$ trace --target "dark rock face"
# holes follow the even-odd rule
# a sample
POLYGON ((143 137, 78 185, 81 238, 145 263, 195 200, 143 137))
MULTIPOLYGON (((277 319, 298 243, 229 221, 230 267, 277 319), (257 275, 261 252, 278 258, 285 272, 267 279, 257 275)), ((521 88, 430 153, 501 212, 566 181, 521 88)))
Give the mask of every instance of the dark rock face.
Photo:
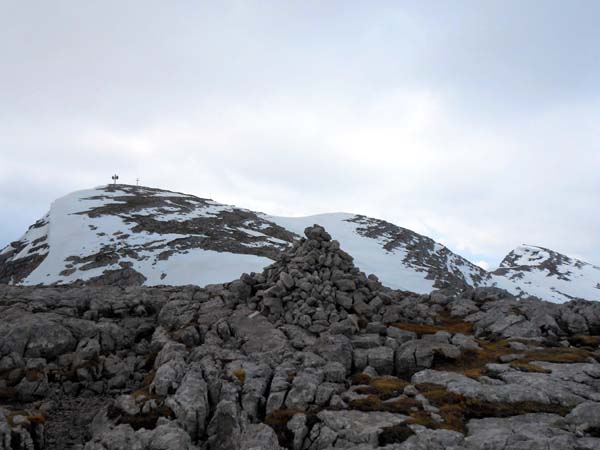
MULTIPOLYGON (((28 250, 26 255, 16 258, 26 247, 25 242, 15 241, 9 245, 6 252, 0 254, 0 284, 16 283, 24 279, 36 269, 46 257, 48 248, 47 235, 43 236, 33 241, 31 246, 28 250)), ((47 217, 38 221, 29 228, 29 230, 38 229, 42 229, 48 225, 47 217)))
POLYGON ((433 240, 409 230, 384 221, 358 215, 350 221, 362 225, 357 231, 364 236, 385 240, 384 249, 388 251, 393 251, 398 248, 406 249, 405 263, 410 267, 418 267, 427 272, 427 279, 435 280, 434 287, 440 289, 451 287, 455 288, 484 286, 489 275, 486 271, 438 244, 433 240), (471 274, 466 278, 464 271, 471 274))
POLYGON ((365 276, 323 228, 316 225, 272 266, 222 285, 157 288, 104 286, 38 287, 0 287, 0 450, 28 449, 143 450, 239 450, 412 449, 600 449, 597 418, 600 401, 600 303, 576 301, 561 305, 519 300, 498 289, 475 289, 456 294, 443 290, 420 296, 383 287, 374 275, 365 276))

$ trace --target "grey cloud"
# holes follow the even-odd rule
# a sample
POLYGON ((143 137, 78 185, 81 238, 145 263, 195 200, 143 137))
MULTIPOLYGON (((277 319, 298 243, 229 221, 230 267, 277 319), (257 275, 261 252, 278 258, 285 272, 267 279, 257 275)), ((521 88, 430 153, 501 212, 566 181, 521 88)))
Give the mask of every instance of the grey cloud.
POLYGON ((597 124, 600 114, 598 83, 600 35, 595 22, 600 7, 593 2, 462 1, 458 2, 257 2, 78 2, 64 1, 13 3, 0 13, 0 211, 0 245, 17 238, 61 194, 107 182, 115 170, 130 184, 138 177, 146 184, 202 195, 275 214, 295 215, 344 210, 381 217, 432 236, 470 258, 496 264, 509 249, 524 242, 550 247, 600 264, 599 211, 595 206, 600 188, 597 124))

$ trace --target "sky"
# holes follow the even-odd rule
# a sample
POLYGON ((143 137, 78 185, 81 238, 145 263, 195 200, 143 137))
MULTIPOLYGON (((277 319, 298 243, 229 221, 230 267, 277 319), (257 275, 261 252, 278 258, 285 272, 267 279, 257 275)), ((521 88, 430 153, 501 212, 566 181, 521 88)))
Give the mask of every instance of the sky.
POLYGON ((359 1, 273 0, 167 1, 0 1, 0 247, 20 237, 29 225, 45 214, 53 200, 72 191, 105 184, 115 172, 122 182, 179 191, 276 215, 296 216, 341 211, 378 217, 429 236, 484 267, 494 268, 510 250, 523 243, 550 248, 600 265, 600 26, 600 1, 477 0, 359 1))

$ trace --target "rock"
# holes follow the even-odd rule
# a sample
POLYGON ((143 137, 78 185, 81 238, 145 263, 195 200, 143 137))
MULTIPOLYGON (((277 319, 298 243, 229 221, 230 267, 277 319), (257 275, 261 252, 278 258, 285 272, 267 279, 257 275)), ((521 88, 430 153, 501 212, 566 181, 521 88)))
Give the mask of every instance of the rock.
POLYGON ((476 342, 472 336, 466 336, 457 332, 450 340, 451 344, 455 345, 464 351, 467 350, 467 351, 480 350, 481 348, 476 342))
POLYGON ((397 328, 392 326, 387 328, 387 336, 392 338, 396 340, 400 345, 411 340, 416 340, 417 336, 415 333, 397 328))
POLYGON ((5 371, 9 371, 17 368, 21 368, 25 367, 25 361, 21 355, 15 352, 13 352, 0 359, 0 371, 4 372, 5 371))
POLYGON ((584 432, 591 429, 594 430, 600 430, 600 403, 587 401, 579 404, 566 416, 565 421, 570 424, 575 426, 578 429, 584 432))
POLYGON ((34 315, 14 308, 11 312, 4 312, 4 320, 0 321, 0 356, 14 353, 30 358, 41 357, 51 360, 64 353, 74 350, 76 341, 71 332, 60 324, 58 317, 51 316, 34 315))
POLYGON ((293 437, 292 450, 301 450, 305 439, 308 434, 309 430, 306 423, 306 415, 299 413, 301 414, 296 414, 288 421, 287 425, 287 429, 292 433, 293 437))
POLYGON ((372 412, 368 413, 359 411, 329 411, 325 410, 317 414, 318 417, 328 429, 334 432, 334 438, 345 440, 353 444, 368 444, 374 446, 378 445, 378 439, 384 428, 400 424, 406 421, 408 417, 403 415, 384 412, 372 412))
POLYGON ((167 422, 157 426, 154 430, 140 430, 137 433, 142 445, 145 450, 197 450, 197 447, 193 445, 189 434, 172 422, 167 422))
POLYGON ((208 392, 207 385, 203 377, 201 368, 196 365, 187 370, 175 394, 171 396, 167 399, 166 403, 173 411, 183 429, 187 431, 194 442, 205 433, 206 423, 209 413, 208 392))
POLYGON ((418 371, 431 367, 436 356, 439 356, 446 359, 456 359, 460 357, 461 353, 459 349, 452 345, 432 340, 418 339, 420 340, 408 341, 397 349, 395 357, 396 372, 400 375, 410 375, 418 371))
POLYGON ((436 430, 425 429, 421 430, 417 430, 415 435, 409 437, 396 448, 399 450, 444 450, 448 449, 457 450, 461 450, 466 448, 462 446, 464 442, 464 437, 462 434, 455 431, 447 430, 436 430))
POLYGON ((328 405, 333 396, 337 394, 341 394, 345 389, 345 385, 343 384, 328 382, 324 382, 319 385, 316 392, 315 397, 315 403, 320 406, 328 405))
POLYGON ((308 368, 297 374, 293 380, 291 389, 288 393, 285 404, 287 408, 292 409, 305 410, 310 403, 314 402, 317 388, 323 380, 323 373, 318 370, 308 368))
POLYGON ((91 360, 97 358, 101 351, 101 347, 97 339, 88 339, 90 338, 80 341, 75 352, 75 365, 79 365, 86 361, 91 360))
POLYGON ((345 367, 346 371, 350 371, 352 364, 353 352, 350 340, 345 335, 333 335, 323 334, 314 345, 314 351, 328 361, 339 362, 345 367))
POLYGON ((366 334, 364 335, 352 336, 351 341, 352 347, 355 349, 372 349, 381 346, 381 337, 377 334, 366 334))
POLYGON ((215 412, 208 426, 208 442, 211 450, 232 450, 239 449, 239 445, 242 432, 242 425, 237 404, 231 401, 223 400, 215 407, 215 412))
POLYGON ((130 395, 119 395, 115 400, 114 404, 116 408, 128 415, 134 416, 140 413, 140 406, 136 402, 135 398, 130 395))
POLYGON ((182 360, 178 359, 173 359, 160 366, 156 371, 156 373, 150 387, 150 391, 161 396, 165 396, 176 391, 181 381, 185 374, 186 366, 182 360))
POLYGON ((251 285, 246 282, 245 279, 236 280, 230 283, 228 287, 230 291, 234 294, 234 297, 238 299, 243 302, 244 302, 250 297, 252 293, 252 289, 251 285))
POLYGON ((48 378, 45 374, 37 372, 31 376, 22 378, 20 382, 15 386, 15 390, 19 399, 23 401, 33 401, 46 396, 49 392, 48 378))
MULTIPOLYGON (((336 280, 335 283, 336 287, 342 291, 349 292, 353 292, 356 288, 356 286, 353 280, 345 279, 339 279, 341 280, 336 280)), ((355 309, 356 308, 356 304, 354 304, 355 309)))
POLYGON ((586 446, 586 438, 580 438, 552 425, 561 419, 559 415, 538 413, 539 414, 525 414, 508 418, 488 418, 469 421, 467 425, 468 429, 468 435, 465 440, 465 448, 470 449, 510 450, 531 449, 572 450, 587 449, 599 449, 599 440, 594 438, 595 443, 586 446))
POLYGON ((304 231, 305 236, 309 239, 317 241, 326 242, 331 241, 331 235, 326 232, 324 228, 316 224, 311 227, 307 227, 304 231))
POLYGON ((330 382, 337 383, 343 383, 345 380, 346 370, 343 364, 336 362, 329 362, 323 367, 323 371, 325 380, 330 382))
POLYGON ((128 425, 118 425, 99 434, 93 437, 93 439, 85 445, 85 450, 145 450, 142 446, 142 444, 132 428, 128 425))
POLYGON ((287 272, 282 272, 280 275, 280 279, 287 290, 291 290, 295 285, 294 277, 290 276, 287 272))
POLYGON ((277 437, 273 429, 266 425, 262 424, 252 424, 247 426, 241 436, 239 444, 236 448, 242 450, 279 450, 283 449, 279 445, 277 437))
POLYGON ((12 439, 11 432, 11 428, 8 423, 4 413, 0 407, 0 450, 10 450, 13 448, 11 444, 12 439))
POLYGON ((376 370, 378 374, 383 375, 391 375, 394 371, 394 350, 388 347, 377 347, 369 350, 368 355, 368 364, 376 370))

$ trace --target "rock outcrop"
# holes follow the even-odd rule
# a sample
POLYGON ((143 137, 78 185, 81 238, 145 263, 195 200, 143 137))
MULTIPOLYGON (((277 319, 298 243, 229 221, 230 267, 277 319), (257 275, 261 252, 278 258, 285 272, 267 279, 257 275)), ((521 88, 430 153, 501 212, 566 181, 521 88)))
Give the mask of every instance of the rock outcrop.
POLYGON ((315 225, 273 264, 260 273, 245 274, 230 283, 199 287, 0 287, 0 450, 32 449, 139 450, 210 450, 441 449, 600 449, 600 351, 600 304, 575 300, 563 305, 518 300, 499 289, 482 288, 417 295, 384 287, 375 275, 365 275, 322 227, 315 225))

